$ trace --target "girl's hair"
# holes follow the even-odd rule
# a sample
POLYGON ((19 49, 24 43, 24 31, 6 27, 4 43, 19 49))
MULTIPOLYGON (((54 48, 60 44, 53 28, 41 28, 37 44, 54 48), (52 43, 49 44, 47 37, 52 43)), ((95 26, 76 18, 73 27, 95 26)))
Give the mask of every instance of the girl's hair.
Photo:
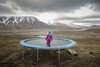
POLYGON ((52 32, 50 31, 49 30, 48 34, 52 35, 52 32))

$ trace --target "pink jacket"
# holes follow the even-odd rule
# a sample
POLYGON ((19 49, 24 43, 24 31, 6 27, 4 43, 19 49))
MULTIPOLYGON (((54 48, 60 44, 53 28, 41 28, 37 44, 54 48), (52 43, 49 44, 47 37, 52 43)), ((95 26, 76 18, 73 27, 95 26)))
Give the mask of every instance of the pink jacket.
POLYGON ((52 37, 52 35, 48 35, 50 34, 47 35, 45 40, 53 40, 52 37))

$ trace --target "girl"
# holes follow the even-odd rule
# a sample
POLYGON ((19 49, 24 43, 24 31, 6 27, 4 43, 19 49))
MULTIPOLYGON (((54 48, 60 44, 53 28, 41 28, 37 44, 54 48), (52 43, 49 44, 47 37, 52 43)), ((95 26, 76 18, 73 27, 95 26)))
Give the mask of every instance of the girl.
POLYGON ((45 39, 46 41, 47 46, 50 47, 50 44, 53 39, 52 36, 51 31, 49 31, 45 39))

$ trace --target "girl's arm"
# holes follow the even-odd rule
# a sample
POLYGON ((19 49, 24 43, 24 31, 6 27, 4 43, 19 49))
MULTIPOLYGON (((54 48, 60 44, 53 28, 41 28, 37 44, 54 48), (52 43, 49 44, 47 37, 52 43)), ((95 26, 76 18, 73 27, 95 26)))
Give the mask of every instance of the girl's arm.
POLYGON ((51 36, 51 40, 53 40, 52 34, 51 36))
POLYGON ((47 34, 45 40, 47 40, 48 36, 47 34))

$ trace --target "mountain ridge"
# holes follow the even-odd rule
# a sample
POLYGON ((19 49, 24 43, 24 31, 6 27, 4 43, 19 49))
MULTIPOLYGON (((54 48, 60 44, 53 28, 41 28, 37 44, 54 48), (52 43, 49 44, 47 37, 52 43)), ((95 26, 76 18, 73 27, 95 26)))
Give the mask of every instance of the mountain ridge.
POLYGON ((48 27, 48 24, 45 23, 41 21, 35 17, 31 17, 17 16, 0 16, 0 29, 4 29, 2 28, 7 29, 25 29, 38 28, 36 27, 40 28, 44 28, 48 27))

